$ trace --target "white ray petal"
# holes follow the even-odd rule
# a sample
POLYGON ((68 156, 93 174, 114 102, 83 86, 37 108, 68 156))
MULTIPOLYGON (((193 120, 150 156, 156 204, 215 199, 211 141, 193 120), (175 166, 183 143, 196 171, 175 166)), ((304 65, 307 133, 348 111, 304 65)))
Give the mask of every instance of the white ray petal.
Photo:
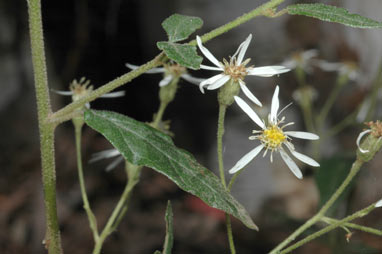
POLYGON ((266 66, 262 67, 257 67, 248 69, 248 75, 251 75, 265 77, 270 77, 275 75, 284 73, 290 71, 290 69, 283 66, 266 66))
POLYGON ((222 73, 214 76, 213 76, 210 78, 203 81, 199 84, 199 87, 202 93, 204 93, 204 91, 203 87, 211 84, 215 82, 224 76, 226 75, 222 73))
POLYGON ((198 85, 203 81, 206 79, 194 77, 189 74, 185 73, 186 74, 182 74, 181 77, 185 80, 193 84, 198 85))
POLYGON ((309 60, 309 59, 317 56, 318 54, 318 50, 316 49, 312 49, 304 51, 301 55, 304 60, 309 60))
POLYGON ((382 207, 382 199, 378 201, 375 205, 376 208, 382 207))
POLYGON ((265 146, 261 144, 255 148, 241 158, 229 171, 230 174, 233 174, 237 172, 241 169, 243 168, 255 158, 264 147, 265 146))
POLYGON ((242 44, 237 60, 237 65, 240 65, 241 64, 245 54, 247 50, 252 38, 252 34, 249 34, 249 36, 247 38, 242 44))
POLYGON ((339 63, 331 63, 324 60, 312 60, 312 63, 320 68, 325 71, 339 71, 343 64, 339 63))
POLYGON ((256 104, 261 107, 262 105, 262 104, 252 93, 247 87, 243 81, 239 79, 239 83, 241 88, 244 93, 250 100, 256 104))
POLYGON ((296 68, 297 64, 297 62, 293 59, 289 59, 281 63, 281 65, 286 67, 287 68, 292 69, 296 68))
POLYGON ((172 81, 173 77, 172 75, 167 75, 160 81, 159 86, 162 87, 167 85, 172 81))
POLYGON ((271 106, 271 113, 270 111, 271 120, 272 124, 276 124, 277 120, 277 112, 279 108, 279 101, 278 97, 279 93, 279 86, 276 86, 272 99, 271 106))
POLYGON ((113 92, 105 94, 100 96, 100 98, 112 98, 121 97, 125 95, 127 93, 124 91, 116 91, 118 92, 113 92))
POLYGON ((284 134, 297 138, 311 140, 318 140, 319 138, 319 136, 315 134, 309 132, 295 131, 284 131, 284 134))
POLYGON ((71 91, 63 91, 51 89, 52 92, 60 95, 67 96, 72 96, 73 94, 73 92, 71 91))
POLYGON ((365 153, 369 152, 369 150, 365 150, 360 147, 360 142, 364 135, 366 135, 366 134, 371 132, 371 130, 369 129, 367 130, 366 130, 360 133, 357 138, 356 142, 357 146, 359 149, 361 153, 365 153))
POLYGON ((240 97, 236 96, 234 98, 236 102, 245 113, 261 128, 264 129, 266 129, 266 127, 264 123, 259 117, 246 102, 240 98, 240 97))
POLYGON ((302 173, 296 164, 290 157, 283 149, 280 149, 280 154, 282 158, 292 172, 298 179, 302 179, 303 177, 302 173))
POLYGON ((118 157, 114 160, 107 166, 105 170, 108 172, 115 168, 118 164, 122 162, 125 159, 121 156, 119 157, 118 157))
POLYGON ((229 81, 231 77, 228 75, 223 75, 223 77, 222 77, 218 80, 212 84, 208 86, 207 87, 208 90, 214 90, 219 88, 224 85, 227 81, 229 81))
POLYGON ((224 71, 224 68, 220 67, 216 67, 204 65, 201 64, 200 67, 200 69, 210 70, 223 71, 224 71))
MULTIPOLYGON (((163 73, 165 72, 165 68, 161 67, 159 68, 153 68, 145 72, 146 73, 148 74, 163 73)), ((127 63, 124 65, 130 69, 134 70, 140 67, 140 66, 135 65, 127 63)))
POLYGON ((202 42, 200 37, 198 35, 196 38, 198 46, 202 53, 213 63, 218 67, 222 68, 221 63, 211 54, 209 50, 202 45, 202 42))
POLYGON ((116 156, 121 155, 119 151, 116 149, 109 149, 107 150, 106 150, 93 154, 91 160, 90 158, 89 163, 91 163, 104 159, 111 158, 116 156))
POLYGON ((317 162, 313 159, 292 149, 291 149, 288 147, 293 156, 299 160, 309 165, 314 167, 318 167, 320 166, 318 162, 317 162))

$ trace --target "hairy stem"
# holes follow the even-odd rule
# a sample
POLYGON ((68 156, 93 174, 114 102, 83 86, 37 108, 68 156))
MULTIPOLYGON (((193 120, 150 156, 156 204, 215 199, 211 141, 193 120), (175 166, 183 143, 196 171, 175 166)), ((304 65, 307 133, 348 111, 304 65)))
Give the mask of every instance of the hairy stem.
MULTIPOLYGON (((167 58, 163 52, 158 55, 152 60, 143 65, 138 68, 115 79, 95 90, 93 92, 79 100, 68 105, 51 115, 49 121, 54 121, 58 118, 65 120, 67 120, 66 115, 71 113, 77 108, 81 107, 87 103, 96 99, 102 95, 111 91, 129 82, 144 73, 148 70, 153 68, 163 63, 167 58)), ((239 17, 234 20, 211 31, 202 36, 202 41, 205 42, 214 38, 258 16, 263 15, 267 15, 269 10, 275 8, 285 0, 272 0, 239 17)), ((196 40, 192 40, 188 45, 196 45, 196 40)))
POLYGON ((152 60, 134 70, 130 71, 130 72, 119 77, 100 87, 87 95, 78 100, 74 101, 68 105, 51 115, 49 121, 53 121, 57 118, 62 118, 66 115, 72 113, 76 109, 82 107, 87 103, 96 99, 102 95, 107 93, 127 83, 149 70, 161 64, 164 57, 165 57, 163 53, 161 53, 152 60))
POLYGON ((225 173, 224 171, 223 152, 223 146, 222 141, 224 133, 224 122, 226 110, 226 106, 224 105, 220 105, 219 108, 218 124, 217 137, 217 151, 218 157, 219 173, 222 185, 226 187, 225 173))
POLYGON ((42 166, 42 177, 47 230, 45 241, 49 254, 57 254, 62 253, 59 226, 57 215, 56 198, 56 177, 54 151, 54 135, 55 125, 46 122, 46 120, 51 112, 46 63, 44 47, 44 42, 42 21, 41 6, 40 0, 28 0, 29 26, 32 60, 37 106, 38 118, 40 137, 41 162, 42 166))

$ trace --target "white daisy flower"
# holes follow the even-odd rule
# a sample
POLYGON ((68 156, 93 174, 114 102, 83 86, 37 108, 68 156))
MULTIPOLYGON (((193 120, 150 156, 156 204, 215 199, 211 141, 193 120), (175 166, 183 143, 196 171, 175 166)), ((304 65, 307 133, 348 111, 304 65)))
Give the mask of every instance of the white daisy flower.
POLYGON ((322 60, 316 60, 312 62, 318 67, 322 69, 323 71, 332 72, 334 71, 339 73, 339 75, 346 75, 350 80, 355 81, 359 79, 360 77, 359 69, 356 63, 355 62, 347 61, 336 63, 326 62, 328 61, 322 60))
POLYGON ((356 142, 357 146, 361 153, 365 153, 369 152, 369 150, 363 149, 361 148, 360 143, 362 139, 364 136, 372 131, 371 129, 367 129, 369 130, 362 131, 358 136, 356 142))
POLYGON ((316 161, 309 157, 296 151, 292 143, 291 144, 292 138, 297 138, 311 140, 316 140, 320 138, 315 134, 307 132, 295 131, 284 131, 284 128, 294 123, 292 122, 284 124, 285 116, 280 119, 278 117, 282 110, 278 114, 279 104, 278 94, 279 92, 279 88, 277 85, 272 100, 271 107, 271 111, 269 115, 267 124, 254 112, 250 106, 239 97, 235 96, 235 101, 241 108, 261 129, 252 131, 256 135, 248 137, 251 140, 259 140, 260 144, 251 151, 242 157, 229 171, 229 173, 233 174, 245 167, 250 162, 265 148, 264 156, 267 154, 268 150, 271 152, 270 161, 273 162, 273 152, 279 152, 283 160, 292 172, 297 178, 302 179, 303 176, 299 168, 286 151, 287 150, 297 159, 313 167, 317 167, 320 165, 316 161))
MULTIPOLYGON (((90 80, 86 80, 86 78, 82 77, 78 82, 75 78, 75 80, 73 80, 69 87, 70 91, 64 91, 56 90, 52 89, 52 93, 53 92, 60 95, 68 96, 72 96, 72 101, 76 101, 92 92, 93 91, 93 87, 94 86, 90 85, 90 80)), ((116 91, 118 92, 113 92, 105 94, 100 96, 100 98, 112 98, 121 97, 125 95, 125 91, 116 91)), ((86 102, 85 106, 90 109, 90 104, 86 102)))
POLYGON ((124 160, 124 159, 121 154, 117 149, 110 149, 106 150, 93 154, 91 160, 90 158, 89 163, 92 163, 101 160, 116 157, 106 168, 106 171, 109 171, 113 169, 120 163, 124 160))
POLYGON ((241 89, 248 98, 257 105, 261 106, 260 102, 251 92, 246 86, 244 80, 245 76, 250 75, 265 77, 269 77, 290 71, 291 70, 282 66, 275 66, 253 67, 252 66, 246 67, 250 60, 249 58, 243 61, 246 52, 253 36, 250 34, 245 41, 241 43, 234 55, 231 57, 229 62, 225 59, 223 59, 223 63, 218 61, 210 52, 209 50, 202 45, 201 37, 196 37, 198 46, 201 51, 215 66, 200 65, 201 69, 218 71, 223 72, 200 83, 199 88, 204 94, 204 86, 209 90, 219 89, 231 79, 234 81, 239 83, 241 89))
MULTIPOLYGON (((155 68, 151 69, 146 72, 144 72, 148 74, 163 73, 165 74, 163 79, 160 81, 159 86, 162 87, 167 85, 171 83, 171 82, 175 76, 178 76, 189 82, 193 84, 198 85, 203 81, 206 79, 198 78, 194 77, 187 73, 187 69, 184 67, 180 65, 175 63, 176 64, 165 64, 164 67, 155 68)), ((133 70, 138 68, 139 66, 126 63, 126 67, 127 67, 133 70)))
POLYGON ((287 59, 283 62, 280 64, 288 68, 293 69, 297 68, 302 68, 305 72, 310 73, 312 72, 311 63, 312 58, 316 57, 318 54, 318 50, 314 49, 309 49, 311 50, 302 51, 298 51, 294 53, 287 59))

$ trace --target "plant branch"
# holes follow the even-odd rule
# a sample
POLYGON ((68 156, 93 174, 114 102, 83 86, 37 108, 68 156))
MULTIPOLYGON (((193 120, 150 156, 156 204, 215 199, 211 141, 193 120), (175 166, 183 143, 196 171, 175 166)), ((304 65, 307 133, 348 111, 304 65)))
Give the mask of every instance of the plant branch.
POLYGON ((343 226, 348 222, 361 217, 365 216, 369 213, 376 208, 374 202, 373 204, 355 213, 324 228, 310 235, 296 243, 292 245, 286 249, 278 253, 281 254, 285 254, 290 252, 297 248, 322 235, 329 232, 334 229, 338 227, 343 226))
POLYGON ((47 230, 45 241, 49 254, 57 254, 62 253, 59 226, 57 215, 56 196, 56 177, 54 151, 54 135, 55 125, 45 122, 51 112, 46 63, 44 46, 43 27, 42 23, 41 4, 40 0, 27 0, 28 5, 29 25, 32 61, 35 87, 37 106, 40 140, 42 175, 43 188, 47 230))
POLYGON ((272 254, 280 253, 280 249, 281 250, 291 242, 295 240, 298 236, 317 222, 323 217, 326 212, 333 204, 343 192, 351 181, 359 171, 364 162, 363 160, 357 158, 353 164, 351 169, 347 177, 320 210, 318 213, 301 226, 275 248, 269 253, 272 254))
MULTIPOLYGON (((352 223, 346 222, 348 223, 343 223, 343 227, 351 228, 356 229, 362 231, 380 236, 382 236, 382 230, 380 230, 373 228, 352 223)), ((326 223, 331 224, 338 223, 340 220, 327 217, 323 217, 321 220, 326 223)))
MULTIPOLYGON (((49 121, 55 121, 56 118, 61 118, 65 120, 67 119, 64 116, 71 113, 77 108, 81 107, 87 103, 96 99, 100 96, 113 90, 127 83, 149 70, 161 64, 167 60, 167 58, 163 52, 158 55, 152 60, 132 71, 121 76, 98 88, 88 95, 77 101, 73 102, 51 115, 49 121)), ((281 4, 285 0, 272 0, 239 17, 234 20, 211 31, 207 33, 202 36, 202 41, 205 42, 214 38, 256 17, 262 15, 266 15, 268 10, 276 7, 281 4)), ((196 40, 192 40, 188 45, 196 45, 196 40)))

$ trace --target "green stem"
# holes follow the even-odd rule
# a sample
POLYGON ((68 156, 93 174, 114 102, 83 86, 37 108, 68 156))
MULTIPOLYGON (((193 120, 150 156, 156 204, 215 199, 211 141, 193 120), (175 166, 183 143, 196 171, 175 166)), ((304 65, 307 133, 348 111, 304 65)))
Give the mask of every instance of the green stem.
POLYGON ((225 174, 224 170, 223 153, 223 146, 222 141, 224 133, 224 122, 226 110, 227 107, 224 105, 219 105, 218 127, 217 134, 217 151, 218 157, 219 173, 221 181, 221 182, 225 188, 226 186, 225 174))
MULTIPOLYGON (((286 0, 271 0, 266 3, 239 17, 232 21, 213 30, 201 36, 202 42, 206 42, 242 24, 249 21, 254 18, 261 15, 267 15, 269 10, 275 8, 283 2, 286 0)), ((196 45, 196 41, 194 40, 189 43, 191 45, 196 45)))
MULTIPOLYGON (((127 205, 132 191, 135 186, 139 180, 140 171, 141 167, 134 166, 134 171, 131 167, 128 171, 129 173, 128 181, 120 199, 117 204, 107 222, 98 239, 95 244, 95 246, 93 250, 93 254, 100 254, 103 243, 110 234, 115 230, 124 214, 127 210, 127 205)), ((128 162, 126 165, 130 165, 128 162)))
MULTIPOLYGON (((76 108, 80 108, 88 102, 92 101, 96 99, 100 96, 113 90, 129 82, 144 73, 148 70, 153 68, 163 63, 167 59, 163 52, 158 55, 152 60, 143 65, 136 69, 115 79, 95 90, 93 92, 79 100, 71 103, 53 114, 51 116, 49 120, 54 121, 58 118, 65 120, 67 119, 64 116, 73 112, 76 108)), ((214 38, 258 16, 266 14, 268 10, 276 7, 281 4, 285 0, 272 0, 264 4, 226 24, 219 27, 202 36, 202 41, 205 42, 214 38)), ((192 40, 188 45, 196 45, 196 40, 192 40)))
POLYGON ((87 103, 96 99, 102 95, 107 93, 129 82, 152 68, 156 67, 162 63, 164 57, 164 53, 161 53, 152 60, 134 70, 131 71, 111 81, 95 90, 94 91, 78 100, 74 101, 58 111, 51 115, 49 120, 54 122, 56 118, 63 118, 65 115, 70 114, 76 109, 82 107, 87 103))
POLYGON ((40 137, 40 145, 41 155, 42 177, 47 229, 45 243, 48 250, 49 254, 57 254, 62 253, 59 226, 57 215, 56 196, 56 177, 54 151, 54 135, 55 125, 51 124, 46 121, 51 113, 51 107, 49 93, 45 55, 41 8, 41 4, 40 0, 28 0, 29 26, 32 60, 37 106, 38 118, 40 137))
POLYGON ((323 125, 330 110, 334 104, 342 88, 346 83, 348 80, 348 76, 346 75, 339 75, 337 79, 335 86, 332 90, 329 96, 325 102, 317 118, 316 122, 319 130, 321 131, 323 125))
POLYGON ((296 243, 292 245, 286 249, 278 253, 281 254, 285 254, 290 252, 297 248, 298 248, 305 244, 322 235, 329 232, 334 229, 338 227, 344 226, 346 223, 355 219, 358 218, 365 216, 369 213, 376 208, 375 203, 341 220, 338 220, 337 222, 330 225, 321 230, 318 231, 310 235, 296 243))
POLYGON ((169 103, 165 102, 161 101, 160 104, 157 114, 156 113, 154 121, 152 125, 154 128, 158 128, 159 124, 161 121, 166 108, 168 104, 169 103))
POLYGON ((226 223, 228 239, 230 248, 231 254, 236 254, 236 251, 234 243, 232 228, 230 215, 227 213, 225 213, 226 223))
MULTIPOLYGON (((226 105, 220 104, 219 107, 218 125, 217 136, 217 153, 218 155, 219 173, 222 185, 226 188, 225 171, 224 173, 223 151, 223 146, 222 141, 224 133, 224 123, 225 115, 227 107, 226 105)), ((226 220, 227 234, 230 248, 231 254, 235 254, 236 252, 233 237, 231 222, 230 215, 226 213, 225 214, 226 220)))
POLYGON ((355 176, 359 171, 364 162, 360 159, 357 158, 353 164, 351 169, 347 177, 326 203, 324 205, 317 214, 310 219, 304 224, 301 226, 269 253, 274 254, 278 253, 286 246, 291 242, 295 240, 298 236, 317 222, 323 217, 326 212, 333 204, 343 192, 348 185, 355 176))
MULTIPOLYGON (((373 228, 356 224, 347 222, 349 223, 343 223, 342 226, 344 227, 356 229, 362 231, 380 236, 382 236, 382 230, 380 230, 373 228)), ((321 220, 329 224, 331 224, 338 223, 340 220, 335 219, 327 217, 323 217, 321 220)))
POLYGON ((76 121, 76 120, 73 121, 75 128, 75 140, 76 144, 77 160, 77 164, 79 180, 82 198, 83 202, 83 206, 86 212, 89 222, 90 228, 93 234, 93 238, 95 242, 97 242, 99 237, 97 226, 97 221, 94 214, 91 209, 88 199, 86 191, 85 183, 84 178, 82 160, 81 147, 81 143, 82 131, 83 121, 81 117, 80 121, 76 121))

